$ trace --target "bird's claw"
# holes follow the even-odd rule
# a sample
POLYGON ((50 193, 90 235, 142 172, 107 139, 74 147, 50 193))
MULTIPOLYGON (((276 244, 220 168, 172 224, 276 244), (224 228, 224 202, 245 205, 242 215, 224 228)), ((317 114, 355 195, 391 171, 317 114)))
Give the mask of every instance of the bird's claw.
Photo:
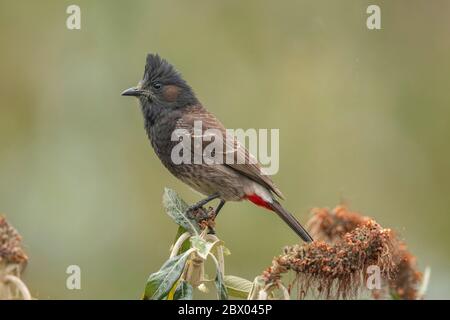
POLYGON ((205 207, 201 207, 193 205, 194 206, 189 206, 186 211, 186 213, 188 217, 197 221, 200 222, 200 221, 208 219, 208 212, 203 208, 205 207))
POLYGON ((196 221, 201 228, 201 229, 208 228, 208 234, 215 234, 214 226, 214 222, 216 217, 215 211, 211 206, 207 209, 205 209, 202 205, 201 207, 193 205, 186 209, 186 213, 187 217, 196 221))

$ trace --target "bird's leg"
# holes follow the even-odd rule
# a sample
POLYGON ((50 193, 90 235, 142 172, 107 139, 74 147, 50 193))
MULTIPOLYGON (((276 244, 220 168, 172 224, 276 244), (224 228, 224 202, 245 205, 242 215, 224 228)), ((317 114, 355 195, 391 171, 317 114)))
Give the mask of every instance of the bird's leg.
POLYGON ((201 200, 193 205, 189 206, 189 207, 187 210, 187 212, 192 212, 202 207, 211 201, 220 197, 218 193, 215 193, 213 194, 202 200, 201 200))
POLYGON ((220 200, 220 202, 216 208, 214 212, 214 219, 217 218, 218 215, 220 211, 224 205, 225 204, 225 200, 220 200))
MULTIPOLYGON (((221 210, 225 203, 225 200, 221 199, 220 202, 214 211, 214 215, 213 220, 215 221, 220 210, 221 210)), ((209 226, 209 229, 208 234, 215 234, 215 231, 213 227, 211 226, 209 226)))
MULTIPOLYGON (((201 208, 208 203, 213 200, 219 198, 219 194, 218 193, 214 193, 206 198, 192 205, 187 209, 187 213, 188 215, 194 213, 197 209, 201 208)), ((202 209, 202 214, 204 214, 204 217, 203 215, 199 221, 197 216, 196 220, 198 222, 201 220, 208 220, 209 216, 207 212, 203 210, 202 209)), ((215 213, 214 220, 217 215, 217 212, 221 209, 225 202, 226 201, 222 200, 221 201, 215 211, 215 213)), ((215 233, 214 229, 210 226, 207 228, 209 229, 208 233, 211 234, 215 234, 215 233)))

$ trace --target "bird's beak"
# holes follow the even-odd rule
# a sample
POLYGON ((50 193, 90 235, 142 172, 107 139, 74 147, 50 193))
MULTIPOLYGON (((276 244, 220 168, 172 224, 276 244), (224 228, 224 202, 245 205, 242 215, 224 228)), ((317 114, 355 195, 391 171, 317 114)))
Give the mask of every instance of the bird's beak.
POLYGON ((123 96, 133 96, 137 97, 143 94, 143 91, 140 89, 136 87, 132 87, 132 88, 127 89, 120 94, 123 96))

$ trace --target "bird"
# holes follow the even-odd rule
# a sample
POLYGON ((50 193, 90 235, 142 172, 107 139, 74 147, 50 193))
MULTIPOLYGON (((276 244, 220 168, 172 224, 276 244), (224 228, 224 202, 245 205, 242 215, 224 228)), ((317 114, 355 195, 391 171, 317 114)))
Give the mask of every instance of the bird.
MULTIPOLYGON (((258 206, 262 207, 274 212, 305 242, 313 242, 312 238, 306 230, 293 215, 282 206, 278 199, 283 199, 283 194, 268 175, 264 174, 262 167, 255 158, 236 138, 226 136, 226 128, 216 117, 203 106, 192 89, 177 69, 165 59, 154 53, 149 53, 146 58, 144 75, 137 85, 122 92, 122 96, 136 97, 139 101, 144 121, 145 131, 156 154, 167 169, 175 176, 194 190, 207 197, 190 206, 188 210, 195 210, 204 206, 215 199, 220 200, 215 210, 215 219, 227 201, 247 200, 258 206), (173 160, 173 150, 180 141, 172 138, 173 133, 178 130, 188 133, 193 141, 198 133, 194 129, 194 124, 200 121, 201 127, 200 135, 206 135, 206 131, 213 136, 214 140, 224 144, 224 148, 216 150, 215 159, 225 158, 228 152, 232 154, 231 159, 244 158, 246 161, 187 162, 178 163, 173 160)), ((207 142, 212 140, 210 135, 209 139, 202 139, 202 147, 206 146, 207 142)), ((194 153, 194 147, 189 152, 194 153)))

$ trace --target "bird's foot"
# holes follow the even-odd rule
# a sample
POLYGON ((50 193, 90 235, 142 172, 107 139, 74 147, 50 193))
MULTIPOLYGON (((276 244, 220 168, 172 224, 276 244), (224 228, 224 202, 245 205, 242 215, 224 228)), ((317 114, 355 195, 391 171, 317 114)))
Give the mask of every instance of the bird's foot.
POLYGON ((206 209, 203 207, 194 205, 189 207, 188 208, 186 211, 187 216, 192 219, 198 222, 199 224, 199 222, 208 218, 208 213, 206 209))
POLYGON ((214 209, 210 206, 207 210, 203 207, 191 206, 186 211, 187 216, 191 219, 196 221, 199 226, 201 230, 208 228, 208 233, 211 234, 215 234, 214 228, 215 224, 214 218, 216 217, 214 209))

